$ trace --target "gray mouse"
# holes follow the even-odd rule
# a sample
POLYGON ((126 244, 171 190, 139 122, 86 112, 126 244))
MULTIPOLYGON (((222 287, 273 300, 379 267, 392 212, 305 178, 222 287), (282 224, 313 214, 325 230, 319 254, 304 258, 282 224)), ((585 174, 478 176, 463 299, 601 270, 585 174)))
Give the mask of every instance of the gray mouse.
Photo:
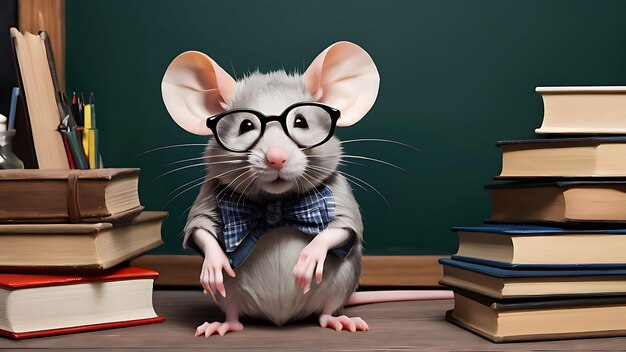
POLYGON ((333 134, 335 126, 348 126, 357 122, 369 111, 377 96, 379 84, 378 71, 370 56, 361 47, 349 42, 337 42, 319 54, 303 74, 291 74, 281 71, 264 74, 254 72, 235 82, 211 57, 196 51, 185 52, 173 60, 162 79, 162 94, 168 112, 181 127, 194 134, 215 136, 208 142, 204 155, 207 173, 196 200, 191 208, 184 231, 183 247, 194 247, 205 256, 200 278, 202 285, 225 313, 225 322, 202 323, 196 330, 196 337, 244 330, 239 316, 247 316, 271 321, 278 326, 311 316, 318 316, 320 326, 339 330, 366 331, 370 328, 362 318, 335 314, 347 304, 413 299, 438 299, 451 297, 449 292, 355 292, 360 280, 363 227, 358 205, 347 181, 337 170, 342 154, 341 144, 333 134))

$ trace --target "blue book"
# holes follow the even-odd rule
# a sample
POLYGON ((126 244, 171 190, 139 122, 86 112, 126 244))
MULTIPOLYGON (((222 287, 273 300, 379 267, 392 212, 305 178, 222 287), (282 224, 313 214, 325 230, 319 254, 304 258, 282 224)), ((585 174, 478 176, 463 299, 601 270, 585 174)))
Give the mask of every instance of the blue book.
POLYGON ((555 227, 524 225, 493 225, 470 227, 455 227, 451 229, 458 233, 460 245, 458 251, 452 258, 457 260, 506 269, 534 269, 543 270, 576 269, 626 269, 626 228, 610 229, 580 230, 555 227))
POLYGON ((439 284, 476 293, 497 299, 502 299, 542 297, 595 296, 610 295, 610 296, 626 294, 626 268, 618 269, 597 269, 593 268, 561 270, 506 269, 451 259, 443 258, 438 261, 444 268, 444 275, 439 284))

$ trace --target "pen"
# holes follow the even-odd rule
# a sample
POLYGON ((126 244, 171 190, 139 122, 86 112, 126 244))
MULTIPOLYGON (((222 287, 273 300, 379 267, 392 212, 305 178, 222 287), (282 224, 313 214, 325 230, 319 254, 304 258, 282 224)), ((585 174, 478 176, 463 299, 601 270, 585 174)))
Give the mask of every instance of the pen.
POLYGON ((78 102, 78 98, 75 91, 74 93, 73 91, 71 107, 71 111, 76 121, 77 125, 83 126, 83 120, 80 111, 78 102))
POLYGON ((96 114, 94 96, 93 92, 90 92, 90 97, 91 115, 91 124, 90 137, 93 141, 94 148, 93 149, 93 158, 94 168, 101 168, 100 162, 99 151, 99 133, 97 129, 96 114))

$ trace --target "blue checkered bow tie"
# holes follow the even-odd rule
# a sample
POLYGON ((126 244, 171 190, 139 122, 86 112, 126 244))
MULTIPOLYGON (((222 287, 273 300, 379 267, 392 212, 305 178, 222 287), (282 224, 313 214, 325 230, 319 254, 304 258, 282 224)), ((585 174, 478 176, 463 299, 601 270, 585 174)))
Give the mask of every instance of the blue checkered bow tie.
MULTIPOLYGON (((218 205, 223 223, 223 232, 224 244, 227 255, 236 251, 242 242, 248 242, 247 247, 255 244, 262 234, 273 228, 282 227, 293 227, 306 234, 317 235, 326 228, 335 215, 335 201, 331 190, 326 186, 299 198, 291 199, 281 202, 274 202, 267 204, 261 204, 242 198, 240 194, 222 190, 223 194, 218 200, 218 205)), ((244 258, 236 261, 242 262, 244 258)), ((239 264, 230 262, 235 266, 239 264)))

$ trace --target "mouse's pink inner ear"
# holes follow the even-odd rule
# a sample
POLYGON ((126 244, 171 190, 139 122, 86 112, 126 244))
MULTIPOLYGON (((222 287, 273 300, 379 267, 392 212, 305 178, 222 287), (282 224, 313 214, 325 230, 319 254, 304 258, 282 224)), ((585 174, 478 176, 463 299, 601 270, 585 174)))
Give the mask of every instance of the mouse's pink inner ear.
POLYGON ((344 41, 333 44, 317 56, 305 72, 303 76, 307 90, 317 101, 341 110, 341 117, 338 121, 338 126, 349 126, 359 121, 372 107, 377 97, 380 80, 377 68, 368 53, 356 44, 344 41))
POLYGON ((224 111, 225 104, 235 91, 235 80, 207 55, 197 51, 187 51, 176 57, 168 67, 163 78, 161 87, 163 100, 169 113, 177 124, 189 132, 200 135, 211 135, 211 130, 206 127, 206 119, 211 116, 224 111))

